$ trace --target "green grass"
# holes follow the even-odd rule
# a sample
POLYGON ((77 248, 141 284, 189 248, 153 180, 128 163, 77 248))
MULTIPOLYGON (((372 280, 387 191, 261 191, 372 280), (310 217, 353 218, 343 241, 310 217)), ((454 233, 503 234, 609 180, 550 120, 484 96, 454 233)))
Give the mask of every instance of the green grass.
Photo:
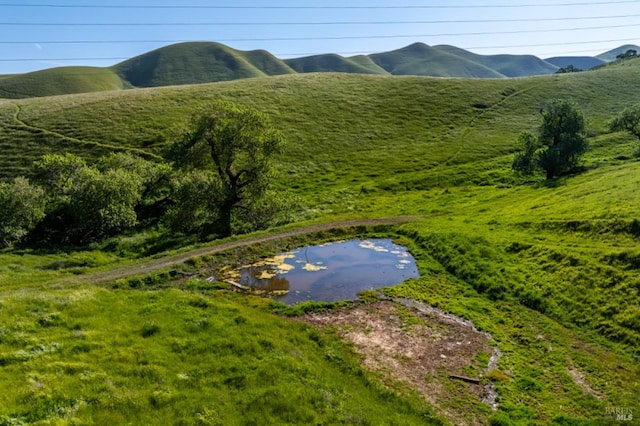
POLYGON ((177 290, 154 292, 111 291, 87 287, 74 290, 26 295, 17 294, 3 299, 2 320, 0 331, 0 363, 3 371, 0 388, 12 390, 0 395, 0 422, 63 422, 67 424, 152 424, 160 419, 167 424, 312 424, 322 423, 395 424, 437 423, 425 404, 411 394, 399 397, 365 375, 356 356, 334 336, 319 332, 301 323, 285 320, 252 307, 254 300, 243 300, 229 293, 216 293, 205 296, 177 290))
MULTIPOLYGON (((637 348, 640 344, 640 250, 640 201, 637 196, 640 162, 633 156, 638 142, 628 135, 607 133, 607 121, 629 105, 640 102, 640 94, 628 88, 640 77, 640 61, 632 59, 592 72, 519 79, 471 80, 329 74, 293 75, 200 85, 0 102, 0 171, 7 178, 26 171, 30 162, 41 154, 68 149, 92 159, 113 149, 140 150, 157 155, 197 102, 223 98, 245 103, 269 114, 288 139, 288 149, 279 161, 277 186, 300 198, 304 210, 300 220, 322 222, 348 218, 419 215, 422 219, 385 231, 409 246, 423 276, 386 293, 418 299, 473 321, 480 328, 491 333, 504 355, 493 376, 501 398, 499 411, 484 416, 517 424, 581 421, 604 425, 606 408, 627 406, 637 411, 640 377, 637 348), (582 172, 547 183, 542 176, 522 179, 509 170, 520 132, 537 128, 541 104, 557 97, 575 100, 586 116, 590 148, 582 172)), ((54 253, 9 249, 0 252, 0 353, 4 364, 0 388, 17 390, 3 393, 0 416, 49 421, 65 415, 78 422, 139 423, 163 415, 169 422, 240 423, 240 413, 248 409, 248 420, 264 414, 274 423, 410 423, 426 411, 415 396, 396 386, 386 390, 335 337, 274 316, 271 307, 199 284, 177 289, 143 291, 92 287, 82 279, 85 273, 121 263, 135 263, 134 257, 152 237, 130 236, 91 250, 54 253), (265 400, 285 403, 278 410, 295 417, 281 418, 265 400), (192 325, 204 318, 212 325, 204 331, 192 325), (59 281, 77 275, 70 289, 59 281)), ((452 409, 481 410, 476 403, 455 400, 442 403, 452 409)), ((256 257, 278 249, 254 247, 256 257)))

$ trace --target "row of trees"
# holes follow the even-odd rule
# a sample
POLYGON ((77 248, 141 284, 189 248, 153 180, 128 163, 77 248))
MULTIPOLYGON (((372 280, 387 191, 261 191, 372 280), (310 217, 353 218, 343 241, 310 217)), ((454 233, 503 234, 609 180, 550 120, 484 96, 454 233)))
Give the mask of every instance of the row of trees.
POLYGON ((274 175, 274 159, 284 148, 284 138, 264 114, 229 102, 218 102, 201 107, 178 133, 176 140, 168 149, 165 162, 153 162, 125 153, 114 153, 92 164, 73 154, 49 154, 34 162, 29 178, 19 176, 10 182, 0 183, 0 242, 8 245, 26 239, 67 244, 82 244, 126 231, 138 226, 162 225, 173 232, 194 233, 224 237, 236 232, 265 227, 278 218, 285 201, 269 189, 274 175))
MULTIPOLYGON (((583 154, 587 151, 588 147, 585 132, 585 121, 582 113, 576 103, 566 100, 551 100, 541 111, 542 122, 536 135, 527 131, 521 133, 518 140, 523 149, 515 155, 512 166, 515 171, 525 175, 532 175, 538 170, 545 171, 547 179, 551 179, 574 170, 579 163, 583 154)), ((626 131, 637 137, 640 142, 640 105, 635 105, 624 110, 620 115, 610 122, 609 131, 626 131)))

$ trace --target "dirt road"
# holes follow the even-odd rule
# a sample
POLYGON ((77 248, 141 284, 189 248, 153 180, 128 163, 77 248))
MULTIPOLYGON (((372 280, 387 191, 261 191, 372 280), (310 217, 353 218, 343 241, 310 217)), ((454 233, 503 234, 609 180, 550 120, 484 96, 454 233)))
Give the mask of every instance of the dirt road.
POLYGON ((228 250, 249 245, 262 243, 327 230, 362 226, 393 225, 419 220, 418 216, 400 216, 398 217, 371 219, 359 219, 311 225, 264 236, 254 237, 191 250, 186 252, 155 259, 147 260, 136 264, 116 268, 105 271, 87 274, 71 278, 66 278, 60 281, 60 284, 76 282, 88 282, 97 283, 114 280, 137 274, 146 274, 182 263, 191 258, 218 253, 228 250))

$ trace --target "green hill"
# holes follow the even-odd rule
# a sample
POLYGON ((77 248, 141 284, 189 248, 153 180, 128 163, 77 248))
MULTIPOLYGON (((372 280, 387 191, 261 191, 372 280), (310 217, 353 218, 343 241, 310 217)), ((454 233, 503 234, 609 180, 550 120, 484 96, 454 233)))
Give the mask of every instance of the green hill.
POLYGON ((532 55, 479 55, 453 46, 443 45, 433 47, 439 51, 445 52, 487 67, 499 73, 504 77, 518 77, 551 74, 557 70, 556 67, 532 55))
MULTIPOLYGON (((0 102, 0 169, 5 179, 28 171, 29 163, 43 153, 71 151, 92 159, 117 149, 158 154, 200 102, 226 98, 266 112, 287 137, 289 147, 278 161, 276 188, 301 205, 294 223, 283 230, 340 220, 412 215, 410 223, 386 227, 343 229, 231 251, 227 257, 203 256, 167 269, 167 274, 96 285, 89 274, 124 265, 136 270, 151 262, 149 247, 158 247, 152 258, 163 257, 157 250, 183 250, 183 242, 156 230, 146 230, 82 250, 8 249, 0 250, 0 359, 2 387, 14 390, 0 395, 0 422, 73 422, 81 424, 152 423, 161 417, 171 423, 232 424, 266 419, 275 424, 438 424, 435 414, 454 424, 611 424, 610 407, 635 407, 640 389, 640 331, 638 198, 637 189, 640 164, 634 156, 637 143, 632 136, 607 131, 607 122, 623 108, 640 102, 640 93, 630 89, 640 78, 640 60, 616 63, 591 72, 512 79, 469 79, 325 73, 287 75, 213 83, 0 102), (459 375, 492 383, 499 396, 496 411, 482 401, 481 389, 430 368, 412 370, 420 384, 417 388, 361 367, 357 344, 343 346, 338 339, 354 331, 352 326, 318 329, 273 314, 281 311, 268 300, 236 294, 206 280, 219 264, 233 263, 244 256, 258 258, 320 240, 388 235, 410 248, 422 276, 385 291, 388 296, 414 299, 473 322, 479 330, 490 333, 502 356, 492 371, 485 369, 492 355, 484 351, 460 368, 459 375), (590 148, 579 173, 548 182, 541 176, 522 178, 512 174, 511 164, 521 130, 534 131, 540 122, 539 107, 552 98, 574 99, 585 115, 590 148), (425 392, 446 389, 449 397, 430 401, 415 394, 418 387, 425 392), (197 274, 188 279, 168 281, 174 269, 197 274)), ((417 333, 424 320, 406 309, 388 319, 404 331, 417 333)), ((420 347, 411 347, 388 364, 409 365, 421 357, 420 347)), ((460 362, 447 351, 437 358, 452 364, 460 362)), ((447 324, 439 324, 429 331, 440 339, 447 324)), ((465 344, 457 335, 446 343, 454 348, 465 344)), ((396 52, 410 66, 413 52, 396 52)), ((372 329, 364 326, 360 338, 367 341, 372 329)), ((279 230, 269 230, 254 236, 259 239, 279 230)))
POLYGON ((446 77, 504 78, 504 76, 496 71, 478 63, 421 43, 416 43, 404 48, 389 52, 370 55, 371 59, 382 68, 394 75, 414 75, 446 77))
POLYGON ((625 52, 629 50, 635 50, 640 54, 640 46, 629 44, 628 45, 624 45, 614 49, 608 51, 596 56, 598 58, 604 61, 609 62, 615 61, 618 55, 625 52))
POLYGON ((158 87, 174 85, 195 84, 298 73, 334 72, 363 74, 402 75, 471 78, 502 78, 552 74, 563 64, 571 64, 584 70, 614 59, 616 55, 636 46, 627 45, 605 53, 596 58, 582 57, 577 58, 569 57, 550 58, 550 63, 530 55, 480 55, 452 46, 444 45, 434 46, 418 43, 389 52, 349 57, 329 54, 281 60, 265 50, 240 51, 218 43, 208 42, 186 42, 163 47, 130 59, 108 68, 74 67, 59 68, 21 75, 0 76, 0 98, 19 98, 91 92, 136 87, 158 87))
POLYGON ((75 66, 73 67, 60 67, 24 74, 11 75, 0 78, 0 98, 23 98, 47 96, 115 90, 120 90, 129 86, 115 73, 108 69, 93 67, 85 67, 75 66))
POLYGON ((368 73, 375 74, 389 74, 385 70, 380 67, 372 60, 370 56, 364 55, 356 55, 358 56, 349 57, 348 60, 355 63, 369 71, 368 73))
POLYGON ((531 55, 479 55, 450 45, 430 46, 421 43, 417 43, 395 51, 371 55, 372 60, 392 74, 401 75, 417 75, 450 77, 493 78, 516 77, 551 74, 556 71, 557 67, 531 55))
POLYGON ((367 61, 365 57, 347 58, 334 54, 329 54, 325 55, 318 55, 300 58, 285 60, 285 63, 297 72, 302 73, 325 72, 337 72, 367 74, 387 74, 385 70, 377 66, 371 61, 367 61))
POLYGON ((295 72, 284 63, 267 52, 263 51, 242 52, 217 43, 203 42, 201 43, 182 43, 161 48, 115 65, 111 68, 124 79, 137 87, 150 87, 223 81, 272 75, 287 74, 295 72))
POLYGON ((553 57, 545 59, 545 61, 554 65, 560 68, 565 68, 571 65, 579 69, 584 70, 588 70, 598 66, 606 64, 607 62, 599 58, 590 57, 584 56, 562 56, 560 57, 553 57))

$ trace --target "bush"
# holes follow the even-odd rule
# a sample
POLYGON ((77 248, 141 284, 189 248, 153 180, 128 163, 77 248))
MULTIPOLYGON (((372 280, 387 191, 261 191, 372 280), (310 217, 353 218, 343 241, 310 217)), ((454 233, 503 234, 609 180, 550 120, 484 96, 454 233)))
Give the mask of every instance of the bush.
POLYGON ((153 322, 146 322, 143 326, 141 332, 142 337, 146 338, 152 336, 156 334, 160 331, 160 327, 153 322))
POLYGON ((39 187, 31 185, 27 179, 22 177, 16 177, 11 184, 0 182, 0 243, 8 245, 21 240, 45 217, 45 209, 46 197, 43 189, 39 187))

